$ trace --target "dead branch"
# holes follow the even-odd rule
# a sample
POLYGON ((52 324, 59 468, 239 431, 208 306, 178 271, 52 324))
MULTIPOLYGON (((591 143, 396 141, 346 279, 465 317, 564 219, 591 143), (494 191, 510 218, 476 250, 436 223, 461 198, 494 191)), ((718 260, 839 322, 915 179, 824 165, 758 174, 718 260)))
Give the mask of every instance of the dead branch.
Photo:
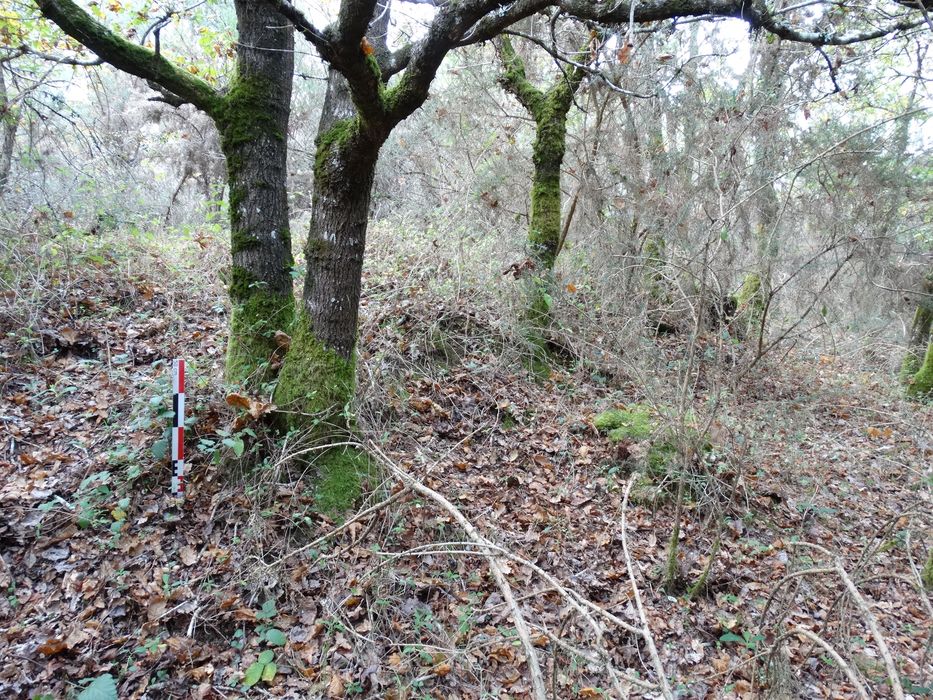
POLYGON ((834 648, 826 641, 811 631, 799 626, 795 626, 792 630, 788 632, 776 639, 772 647, 771 656, 778 648, 780 643, 791 636, 798 635, 805 637, 809 640, 823 649, 846 674, 849 680, 862 700, 869 700, 869 696, 856 673, 852 668, 834 648))
MULTIPOLYGON (((535 700, 548 700, 547 689, 536 651, 531 639, 530 631, 522 613, 514 599, 511 587, 496 558, 487 552, 486 556, 492 573, 503 597, 511 610, 515 627, 525 651, 535 700)), ((418 481, 395 465, 374 443, 369 443, 368 448, 383 461, 386 467, 409 488, 431 499, 450 514, 475 544, 485 548, 490 544, 475 528, 469 520, 448 500, 442 495, 418 481)))
POLYGON ((899 675, 893 658, 876 620, 867 603, 858 590, 842 563, 828 550, 820 545, 804 542, 788 542, 794 546, 807 547, 817 550, 832 561, 836 572, 842 580, 846 588, 862 615, 877 645, 886 669, 893 696, 898 700, 904 700, 904 695, 899 675))
POLYGON ((643 606, 639 590, 635 579, 633 562, 629 550, 627 540, 627 510, 629 495, 637 474, 633 474, 628 480, 623 498, 621 526, 621 533, 624 557, 637 610, 642 623, 642 634, 659 678, 662 692, 666 699, 673 697, 666 675, 651 632, 649 622, 643 606))

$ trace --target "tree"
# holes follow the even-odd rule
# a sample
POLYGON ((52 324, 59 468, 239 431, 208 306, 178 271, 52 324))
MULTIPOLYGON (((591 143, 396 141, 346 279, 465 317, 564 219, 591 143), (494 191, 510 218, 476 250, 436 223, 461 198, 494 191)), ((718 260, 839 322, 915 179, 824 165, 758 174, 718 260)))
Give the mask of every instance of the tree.
POLYGON ((160 52, 157 31, 171 13, 153 23, 156 40, 154 50, 133 43, 112 32, 71 0, 36 0, 43 15, 99 57, 120 70, 143 79, 159 92, 162 100, 174 106, 190 103, 211 117, 221 136, 221 148, 226 157, 232 262, 229 287, 232 309, 227 357, 227 379, 234 382, 256 381, 264 374, 257 370, 267 363, 276 351, 275 333, 289 328, 294 311, 291 270, 293 265, 286 190, 286 163, 293 64, 293 31, 288 22, 265 3, 235 0, 239 36, 236 73, 226 91, 220 92, 204 80, 179 67, 160 52))
POLYGON ((933 393, 933 272, 927 274, 920 292, 916 310, 909 334, 906 352, 901 365, 900 376, 907 389, 908 396, 917 397, 924 397, 933 393))
POLYGON ((539 89, 527 78, 524 63, 514 49, 509 36, 502 36, 499 47, 504 70, 498 82, 528 111, 535 123, 535 140, 533 144, 533 173, 531 193, 531 212, 528 234, 528 252, 533 268, 525 277, 527 336, 532 345, 535 364, 546 361, 548 356, 547 332, 552 323, 553 270, 562 242, 562 208, 561 169, 566 150, 567 119, 576 93, 587 73, 582 65, 570 66, 545 90, 539 89))

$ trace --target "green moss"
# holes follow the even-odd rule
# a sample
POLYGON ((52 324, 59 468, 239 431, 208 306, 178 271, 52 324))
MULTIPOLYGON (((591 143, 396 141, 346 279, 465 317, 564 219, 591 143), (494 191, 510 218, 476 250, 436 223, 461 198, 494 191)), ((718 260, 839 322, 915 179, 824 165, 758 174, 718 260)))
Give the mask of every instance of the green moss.
POLYGON ((292 328, 292 342, 280 375, 274 398, 276 404, 285 414, 287 427, 306 428, 316 425, 328 426, 340 430, 349 428, 346 408, 353 399, 355 384, 355 360, 347 360, 322 344, 315 336, 306 313, 300 313, 292 328))
MULTIPOLYGON (((238 76, 234 80, 226 96, 218 123, 221 132, 222 148, 228 155, 229 166, 229 152, 264 135, 271 135, 279 140, 285 137, 275 120, 275 101, 265 81, 259 78, 238 76)), ((235 167, 243 164, 234 162, 235 167)))
POLYGON ((561 201, 560 174, 558 168, 557 172, 543 173, 536 171, 531 193, 531 219, 528 236, 529 248, 534 260, 542 268, 549 271, 554 267, 561 230, 561 201))
POLYGON ((675 443, 669 438, 663 438, 654 442, 649 449, 646 459, 646 469, 649 476, 654 477, 664 477, 672 471, 676 470, 680 456, 680 452, 675 443))
POLYGON ((626 440, 634 440, 638 441, 650 438, 655 430, 655 425, 650 412, 648 408, 637 404, 625 409, 611 409, 597 415, 593 421, 593 425, 601 432, 608 433, 609 439, 614 442, 626 440))
POLYGON ((933 338, 928 344, 926 353, 922 364, 917 372, 912 378, 907 387, 907 395, 912 398, 925 399, 929 398, 933 400, 933 338))
POLYGON ((333 448, 325 453, 314 462, 317 473, 317 485, 315 505, 319 511, 332 516, 337 516, 351 508, 362 493, 362 481, 374 472, 374 465, 366 453, 352 448, 333 448))
MULTIPOLYGON (((919 303, 913 319, 907 351, 903 359, 899 375, 900 382, 905 385, 909 385, 915 374, 920 371, 923 358, 924 345, 930 338, 933 321, 933 300, 927 297, 922 297, 919 303)), ((929 283, 927 289, 933 290, 933 284, 929 283)))
POLYGON ((250 274, 241 268, 234 267, 230 293, 233 302, 226 359, 226 377, 228 382, 243 385, 258 383, 267 379, 264 372, 256 372, 271 360, 277 348, 274 337, 275 331, 285 331, 290 327, 294 313, 294 300, 291 294, 278 295, 257 287, 250 287, 250 274))
MULTIPOLYGON (((273 397, 282 412, 286 428, 303 430, 309 438, 325 444, 346 441, 352 434, 353 427, 348 408, 353 399, 355 384, 355 361, 345 359, 322 344, 315 336, 307 315, 301 312, 292 327, 292 341, 273 397)), ((351 507, 360 495, 363 478, 374 470, 369 457, 361 451, 346 447, 334 447, 317 456, 313 463, 317 476, 316 508, 328 514, 338 514, 351 507)))
POLYGON ((899 373, 899 380, 902 385, 909 386, 914 376, 919 372, 921 365, 921 357, 913 350, 909 348, 902 361, 899 373))
POLYGON ((360 125, 359 117, 339 120, 332 125, 330 129, 317 137, 314 172, 315 178, 315 188, 319 189, 325 185, 328 179, 328 164, 335 150, 343 149, 353 138, 359 135, 360 125))
MULTIPOLYGON (((260 247, 262 243, 256 237, 248 233, 241 228, 237 228, 231 227, 231 254, 233 254, 260 247)), ((235 189, 231 187, 231 195, 230 199, 231 209, 231 214, 233 211, 234 199, 233 194, 235 189)), ((237 202, 242 201, 238 198, 237 202)))

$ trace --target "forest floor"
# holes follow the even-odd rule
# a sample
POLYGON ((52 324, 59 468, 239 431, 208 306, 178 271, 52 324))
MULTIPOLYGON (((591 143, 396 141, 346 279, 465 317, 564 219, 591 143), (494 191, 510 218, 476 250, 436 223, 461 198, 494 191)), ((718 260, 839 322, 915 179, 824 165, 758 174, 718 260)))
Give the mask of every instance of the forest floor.
MULTIPOLYGON (((33 294, 11 293, 3 301, 0 377, 3 435, 0 478, 0 696, 70 698, 86 681, 108 673, 116 679, 120 698, 255 697, 530 698, 527 660, 500 588, 451 515, 426 498, 405 494, 312 548, 298 549, 337 525, 314 510, 312 480, 264 430, 228 404, 221 380, 225 318, 218 287, 181 286, 193 270, 148 248, 133 252, 149 262, 94 253, 55 270, 37 272, 33 294), (188 359, 190 493, 179 508, 168 495, 169 471, 162 442, 168 396, 167 362, 176 356, 188 359), (265 466, 231 479, 231 464, 266 457, 265 466)), ((881 636, 908 698, 932 693, 931 600, 918 587, 916 573, 933 541, 930 531, 933 409, 897 400, 891 377, 871 374, 832 356, 791 355, 745 380, 720 411, 710 440, 712 484, 682 508, 678 573, 689 585, 713 557, 706 588, 691 600, 683 588, 670 594, 660 586, 676 510, 670 498, 622 504, 635 446, 612 445, 591 423, 596 412, 647 398, 635 383, 580 369, 537 380, 483 340, 493 318, 412 287, 387 291, 370 279, 361 343, 362 423, 392 463, 447 497, 484 537, 551 574, 547 581, 519 561, 498 559, 530 630, 548 690, 556 698, 617 697, 607 667, 649 683, 657 680, 643 639, 608 622, 599 642, 555 585, 555 580, 636 628, 647 622, 671 686, 682 697, 859 697, 851 679, 813 635, 825 640, 872 697, 893 697, 881 636), (623 546, 623 532, 646 617, 639 614, 623 546), (857 587, 864 606, 845 594, 837 562, 857 587), (437 330, 471 327, 475 332, 438 343, 437 330), (707 501, 721 492, 730 501, 713 508, 707 501)), ((365 508, 401 487, 373 478, 365 508)), ((660 697, 660 693, 621 681, 637 697, 660 697)))

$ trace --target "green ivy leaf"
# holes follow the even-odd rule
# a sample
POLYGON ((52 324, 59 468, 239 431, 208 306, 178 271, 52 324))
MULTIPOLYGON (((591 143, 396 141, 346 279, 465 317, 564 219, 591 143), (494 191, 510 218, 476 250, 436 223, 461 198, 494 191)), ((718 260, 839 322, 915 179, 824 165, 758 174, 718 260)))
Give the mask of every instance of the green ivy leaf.
POLYGON ((76 700, 118 700, 117 689, 115 681, 112 675, 108 674, 104 674, 94 679, 78 696, 76 700))
POLYGON ((287 641, 285 634, 280 630, 276 628, 270 628, 265 635, 265 639, 267 643, 273 646, 284 646, 287 641))
POLYGON ((265 664, 254 662, 246 670, 242 683, 243 686, 248 688, 258 683, 262 676, 265 664))
POLYGON ((231 449, 237 457, 241 457, 245 449, 245 445, 241 437, 237 436, 234 436, 223 439, 223 444, 231 449))
POLYGON ((151 452, 154 458, 158 461, 164 459, 168 451, 168 440, 164 438, 154 443, 151 448, 151 452))
POLYGON ((274 652, 270 650, 265 650, 259 654, 258 662, 264 665, 272 662, 274 658, 274 652))
POLYGON ((275 676, 277 672, 277 667, 275 663, 268 663, 264 668, 262 674, 262 680, 268 683, 274 680, 275 676))

